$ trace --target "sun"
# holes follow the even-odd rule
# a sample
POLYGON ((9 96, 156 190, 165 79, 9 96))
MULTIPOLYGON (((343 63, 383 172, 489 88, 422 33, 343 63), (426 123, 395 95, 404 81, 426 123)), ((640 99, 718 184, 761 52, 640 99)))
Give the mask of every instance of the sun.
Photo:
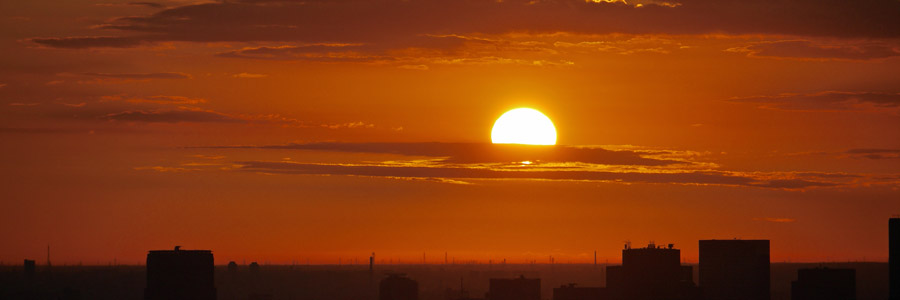
POLYGON ((556 128, 550 119, 538 110, 527 108, 516 108, 505 113, 497 119, 493 126, 491 134, 492 143, 497 144, 517 144, 540 145, 555 145, 557 137, 556 128))

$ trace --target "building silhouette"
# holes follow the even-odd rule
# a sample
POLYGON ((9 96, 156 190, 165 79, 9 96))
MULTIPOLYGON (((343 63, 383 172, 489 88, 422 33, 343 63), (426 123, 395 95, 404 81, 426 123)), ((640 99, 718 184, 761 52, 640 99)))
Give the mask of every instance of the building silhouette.
POLYGON ((34 260, 25 259, 23 265, 23 274, 25 279, 29 281, 34 279, 36 271, 36 265, 34 260))
POLYGON ((698 299, 700 295, 699 290, 693 282, 691 266, 682 266, 680 262, 680 250, 674 248, 673 243, 664 248, 651 243, 645 248, 632 248, 628 244, 622 252, 622 266, 607 266, 607 288, 612 299, 645 300, 689 300, 698 299))
POLYGON ((574 284, 567 284, 553 289, 553 300, 592 300, 607 299, 608 297, 606 294, 607 290, 600 287, 579 287, 574 284))
POLYGON ((900 300, 900 218, 891 218, 889 221, 889 264, 890 300, 900 300))
POLYGON ((797 275, 797 280, 791 283, 791 296, 792 300, 856 300, 856 290, 855 269, 815 268, 810 269, 799 269, 797 275))
POLYGON ((379 300, 418 300, 418 283, 402 274, 389 274, 388 277, 380 281, 379 288, 379 300))
POLYGON ((145 300, 216 300, 216 289, 214 283, 214 262, 212 253, 208 250, 182 250, 177 245, 174 250, 158 250, 150 251, 147 257, 145 300))
POLYGON ((705 300, 770 300, 770 240, 699 240, 699 284, 705 300))
POLYGON ((540 278, 526 278, 522 275, 521 277, 510 279, 503 279, 491 278, 489 281, 489 290, 485 298, 488 300, 541 300, 540 278))

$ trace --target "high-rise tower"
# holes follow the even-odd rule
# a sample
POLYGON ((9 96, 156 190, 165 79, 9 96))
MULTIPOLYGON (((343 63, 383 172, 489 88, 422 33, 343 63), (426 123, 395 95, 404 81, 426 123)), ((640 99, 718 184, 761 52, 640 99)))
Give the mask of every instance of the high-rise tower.
POLYGON ((699 245, 699 284, 706 300, 770 300, 770 240, 700 240, 699 245))

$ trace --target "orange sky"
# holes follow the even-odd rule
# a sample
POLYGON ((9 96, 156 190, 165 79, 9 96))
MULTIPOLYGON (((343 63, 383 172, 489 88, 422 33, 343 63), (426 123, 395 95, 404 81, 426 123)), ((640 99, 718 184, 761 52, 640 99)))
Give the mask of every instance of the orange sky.
POLYGON ((442 262, 444 252, 457 259, 526 261, 589 262, 595 249, 602 260, 618 261, 623 241, 675 243, 688 261, 696 261, 699 238, 771 238, 773 261, 887 260, 887 217, 900 212, 900 140, 900 4, 896 1, 723 1, 441 0, 313 1, 267 0, 129 2, 116 0, 0 2, 0 191, 0 262, 43 257, 49 243, 57 263, 142 263, 147 250, 181 246, 214 250, 217 262, 243 261, 336 263, 377 253, 380 258, 419 262, 423 251, 432 263, 442 262), (545 148, 489 146, 491 125, 504 111, 529 106, 550 116, 558 130, 558 147, 545 148))

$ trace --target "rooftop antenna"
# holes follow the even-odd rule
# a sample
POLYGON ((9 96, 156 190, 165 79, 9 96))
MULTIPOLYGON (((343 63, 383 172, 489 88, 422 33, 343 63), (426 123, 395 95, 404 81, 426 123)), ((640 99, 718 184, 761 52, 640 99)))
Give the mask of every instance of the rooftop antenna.
POLYGON ((47 266, 49 267, 51 266, 50 253, 50 246, 48 242, 47 249, 47 266))

